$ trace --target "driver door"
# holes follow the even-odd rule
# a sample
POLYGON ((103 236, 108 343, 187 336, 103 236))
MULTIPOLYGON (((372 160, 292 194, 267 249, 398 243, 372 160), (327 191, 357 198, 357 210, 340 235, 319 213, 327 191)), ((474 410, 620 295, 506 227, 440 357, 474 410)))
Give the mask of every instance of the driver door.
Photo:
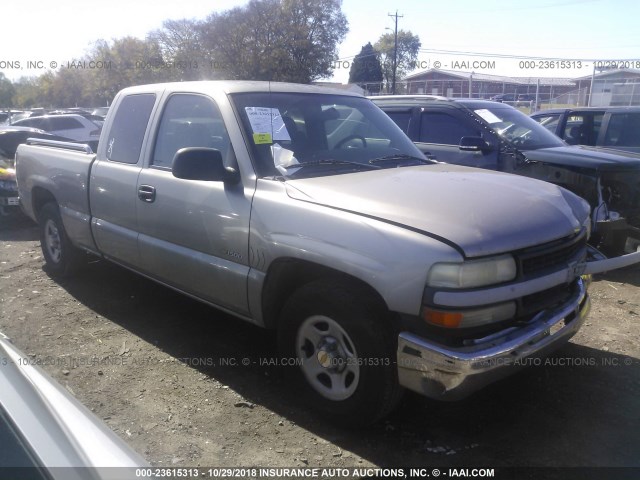
POLYGON ((247 293, 247 278, 249 270, 249 224, 252 189, 245 189, 242 183, 229 184, 218 181, 200 181, 180 179, 173 176, 171 168, 175 153, 180 149, 190 147, 213 148, 219 150, 227 164, 235 164, 234 151, 218 108, 211 98, 200 94, 172 94, 165 103, 149 161, 138 177, 138 190, 137 213, 139 233, 138 243, 144 271, 153 277, 173 287, 204 300, 241 314, 248 314, 247 293))
POLYGON ((455 109, 432 109, 424 110, 420 114, 418 140, 415 145, 423 152, 430 152, 439 161, 466 166, 490 169, 498 169, 498 153, 496 148, 484 152, 478 151, 464 151, 459 148, 461 137, 482 137, 484 132, 470 118, 466 118, 455 109))

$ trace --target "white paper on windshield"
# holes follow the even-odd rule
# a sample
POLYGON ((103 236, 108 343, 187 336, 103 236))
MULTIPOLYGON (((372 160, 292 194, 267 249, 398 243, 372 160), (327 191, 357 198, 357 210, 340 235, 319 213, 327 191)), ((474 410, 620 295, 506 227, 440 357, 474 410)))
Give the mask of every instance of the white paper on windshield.
POLYGON ((280 113, 278 108, 258 107, 244 107, 250 123, 253 133, 254 142, 257 144, 271 143, 274 141, 290 141, 291 139, 288 131, 280 113))
POLYGON ((294 156, 294 152, 290 150, 286 149, 282 147, 278 144, 273 144, 271 147, 271 151, 276 169, 283 175, 294 173, 297 169, 293 171, 292 167, 299 164, 298 160, 294 156))
POLYGON ((502 120, 489 110, 487 109, 479 109, 474 111, 474 112, 490 124, 494 123, 498 123, 502 121, 502 120))

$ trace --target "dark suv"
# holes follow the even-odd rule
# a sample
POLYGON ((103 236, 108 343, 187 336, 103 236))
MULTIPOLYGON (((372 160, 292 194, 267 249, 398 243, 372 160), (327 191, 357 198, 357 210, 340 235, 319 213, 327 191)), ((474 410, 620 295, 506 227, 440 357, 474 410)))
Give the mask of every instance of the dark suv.
POLYGON ((507 104, 471 99, 452 99, 424 96, 387 96, 371 97, 372 101, 389 115, 395 122, 423 152, 439 161, 508 172, 548 181, 564 187, 587 199, 591 203, 594 232, 592 243, 610 255, 623 254, 626 245, 634 249, 640 238, 640 155, 582 146, 570 146, 532 119, 507 104))
POLYGON ((531 115, 531 117, 553 133, 573 145, 589 145, 640 153, 640 107, 578 107, 574 108, 545 110, 531 115))

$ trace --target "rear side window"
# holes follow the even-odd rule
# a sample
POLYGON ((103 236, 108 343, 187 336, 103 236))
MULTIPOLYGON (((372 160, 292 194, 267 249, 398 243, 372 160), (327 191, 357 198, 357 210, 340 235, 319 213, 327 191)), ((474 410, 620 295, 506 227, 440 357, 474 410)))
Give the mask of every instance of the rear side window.
POLYGON ((606 146, 612 146, 629 147, 640 146, 640 114, 634 113, 624 113, 620 114, 612 114, 609 122, 604 144, 606 146))
POLYGON ((436 112, 431 113, 426 112, 421 115, 420 142, 437 144, 454 145, 459 145, 461 138, 465 136, 480 136, 481 132, 467 126, 460 120, 446 113, 436 112))
POLYGON ((155 101, 155 94, 137 94, 127 96, 122 100, 118 108, 110 130, 106 137, 107 141, 106 153, 107 159, 112 161, 133 164, 137 163, 140 155, 143 139, 155 101))
POLYGON ((64 130, 83 129, 83 124, 76 119, 68 117, 60 117, 56 118, 49 118, 50 128, 53 130, 64 130))

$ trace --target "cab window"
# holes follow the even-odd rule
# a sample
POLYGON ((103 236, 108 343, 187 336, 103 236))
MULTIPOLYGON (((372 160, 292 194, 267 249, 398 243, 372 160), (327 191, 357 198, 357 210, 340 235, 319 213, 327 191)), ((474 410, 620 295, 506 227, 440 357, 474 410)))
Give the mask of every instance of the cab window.
POLYGON ((174 156, 179 149, 190 147, 200 147, 218 149, 221 153, 223 159, 227 158, 230 148, 230 140, 218 108, 210 98, 201 95, 189 94, 175 94, 169 98, 165 106, 155 142, 154 152, 152 158, 152 165, 156 167, 171 168, 174 156))
POLYGON ((468 126, 463 122, 453 116, 443 112, 425 112, 421 114, 420 137, 420 142, 437 144, 454 145, 459 145, 461 137, 470 136, 480 136, 481 132, 468 126))
POLYGON ((568 118, 566 123, 563 137, 568 144, 575 145, 586 145, 595 146, 599 131, 602 123, 603 113, 590 113, 571 114, 568 118))

